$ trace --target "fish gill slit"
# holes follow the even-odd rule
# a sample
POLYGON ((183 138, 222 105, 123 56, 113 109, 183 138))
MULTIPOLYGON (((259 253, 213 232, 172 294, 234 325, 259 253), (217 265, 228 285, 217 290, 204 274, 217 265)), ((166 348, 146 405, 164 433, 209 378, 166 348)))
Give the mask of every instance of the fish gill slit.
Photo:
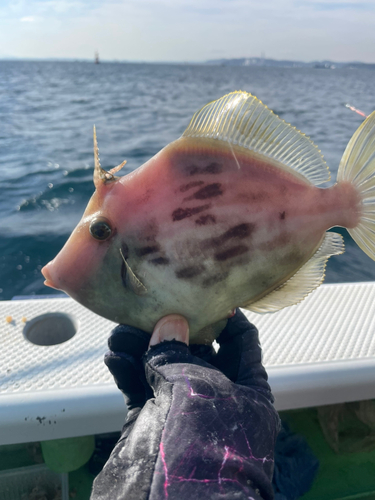
MULTIPOLYGON (((138 295, 143 295, 147 293, 147 289, 145 286, 134 273, 131 268, 124 256, 121 247, 119 249, 121 257, 122 257, 126 270, 131 283, 131 289, 138 295)), ((124 283, 124 279, 122 276, 123 281, 124 283)))

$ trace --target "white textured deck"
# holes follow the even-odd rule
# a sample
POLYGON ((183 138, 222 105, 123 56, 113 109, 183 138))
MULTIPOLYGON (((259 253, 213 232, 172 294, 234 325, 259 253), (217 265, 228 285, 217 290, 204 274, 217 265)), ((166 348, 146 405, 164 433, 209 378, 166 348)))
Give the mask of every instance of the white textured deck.
MULTIPOLYGON (((0 301, 0 444, 45 440, 119 430, 123 423, 126 410, 122 397, 103 362, 103 356, 107 349, 106 340, 114 324, 92 313, 70 299, 45 299, 41 300, 0 301), (73 338, 61 344, 50 346, 36 346, 24 338, 25 318, 27 326, 34 318, 47 313, 66 313, 75 321, 78 331, 73 338), (11 324, 4 321, 7 316, 13 317, 11 324)), ((289 409, 364 399, 375 398, 375 282, 353 284, 323 285, 302 303, 274 314, 262 315, 246 313, 259 330, 266 365, 278 409, 289 409)))
POLYGON ((273 314, 262 315, 246 312, 248 317, 259 329, 264 358, 273 392, 276 397, 276 407, 280 410, 315 406, 375 398, 375 282, 361 283, 333 284, 322 285, 301 303, 273 314))

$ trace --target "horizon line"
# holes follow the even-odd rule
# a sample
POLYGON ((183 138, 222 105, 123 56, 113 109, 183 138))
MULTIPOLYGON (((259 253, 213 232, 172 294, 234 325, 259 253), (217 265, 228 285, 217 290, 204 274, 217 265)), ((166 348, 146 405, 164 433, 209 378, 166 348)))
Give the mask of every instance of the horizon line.
MULTIPOLYGON (((173 61, 168 61, 160 60, 156 61, 142 60, 134 59, 136 60, 120 59, 116 58, 112 59, 100 59, 100 63, 119 63, 142 64, 196 64, 198 65, 217 62, 240 60, 253 60, 266 61, 285 62, 305 64, 323 63, 327 63, 343 65, 348 64, 375 65, 375 62, 365 62, 357 60, 343 61, 336 61, 328 59, 317 59, 305 61, 294 59, 285 59, 267 58, 255 56, 244 56, 240 57, 230 57, 214 59, 190 61, 179 60, 173 61)), ((6 56, 0 56, 0 61, 23 61, 70 62, 95 62, 95 57, 89 58, 59 57, 28 57, 6 56)))

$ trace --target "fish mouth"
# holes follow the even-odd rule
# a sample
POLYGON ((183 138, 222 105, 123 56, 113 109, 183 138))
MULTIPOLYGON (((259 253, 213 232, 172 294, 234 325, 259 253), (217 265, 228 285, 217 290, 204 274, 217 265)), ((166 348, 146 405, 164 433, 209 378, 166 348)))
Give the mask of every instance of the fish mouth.
POLYGON ((45 285, 52 288, 57 289, 59 288, 54 284, 54 283, 51 278, 50 273, 48 269, 48 264, 42 268, 41 272, 45 279, 44 284, 45 285))

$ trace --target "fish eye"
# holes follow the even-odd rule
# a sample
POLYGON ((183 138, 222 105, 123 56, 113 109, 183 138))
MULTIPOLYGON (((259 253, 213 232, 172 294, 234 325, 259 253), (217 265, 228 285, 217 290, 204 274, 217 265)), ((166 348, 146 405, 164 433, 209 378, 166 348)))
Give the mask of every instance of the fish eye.
POLYGON ((89 229, 90 233, 96 240, 103 241, 107 240, 112 234, 112 228, 108 220, 104 218, 96 218, 91 221, 89 229))

